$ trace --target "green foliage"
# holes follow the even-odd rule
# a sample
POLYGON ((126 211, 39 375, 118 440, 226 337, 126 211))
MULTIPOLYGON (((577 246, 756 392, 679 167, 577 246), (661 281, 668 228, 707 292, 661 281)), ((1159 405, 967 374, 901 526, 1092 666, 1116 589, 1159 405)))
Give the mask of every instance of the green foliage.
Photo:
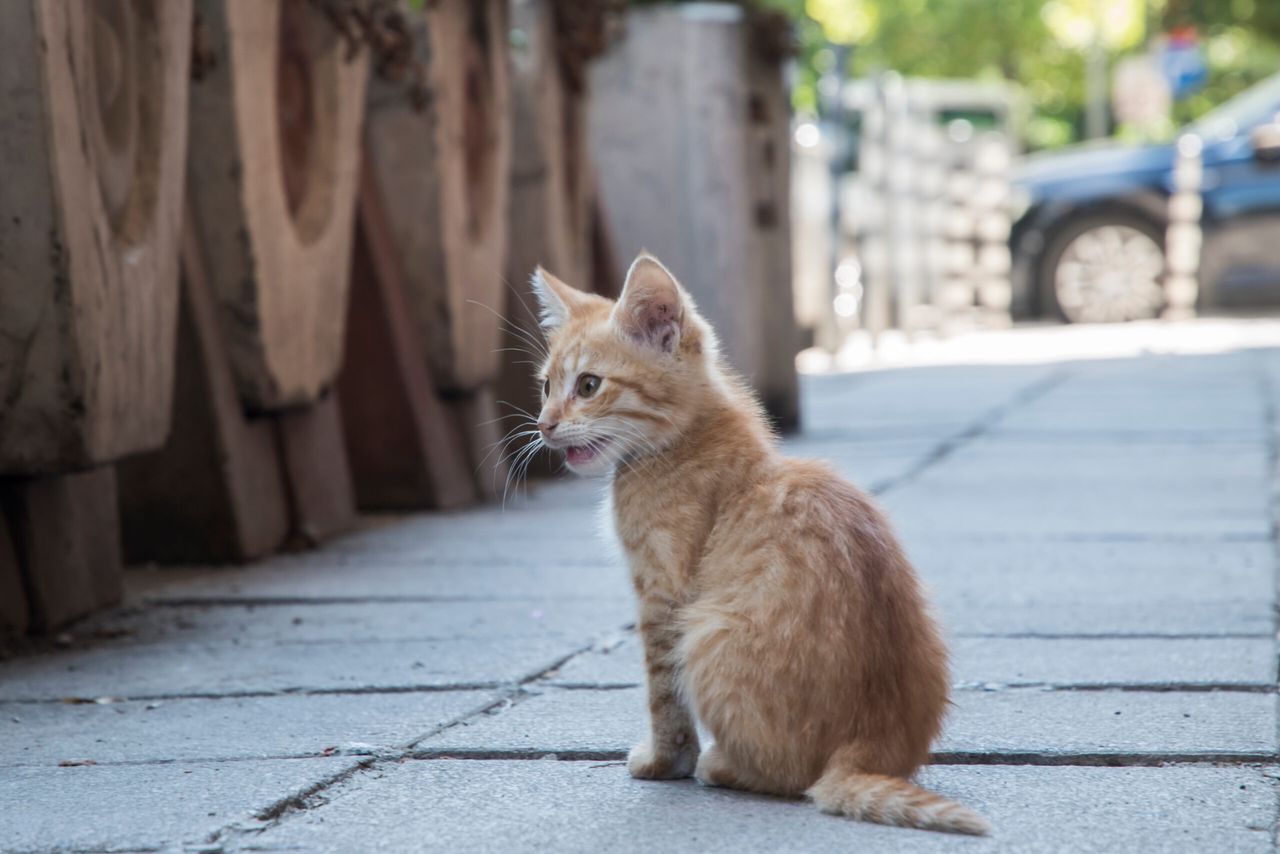
MULTIPOLYGON (((1024 132, 1031 147, 1052 147, 1077 140, 1082 136, 1086 94, 1086 62, 1098 21, 1093 0, 753 0, 757 5, 784 11, 796 21, 800 49, 794 101, 798 111, 817 110, 816 81, 837 60, 832 44, 848 44, 847 73, 858 76, 892 68, 908 76, 1011 80, 1023 86, 1030 111, 1024 132)), ((1121 57, 1145 51, 1171 27, 1195 25, 1208 59, 1209 79, 1204 89, 1176 105, 1168 133, 1280 68, 1280 0, 1098 0, 1102 49, 1110 69, 1121 57)))

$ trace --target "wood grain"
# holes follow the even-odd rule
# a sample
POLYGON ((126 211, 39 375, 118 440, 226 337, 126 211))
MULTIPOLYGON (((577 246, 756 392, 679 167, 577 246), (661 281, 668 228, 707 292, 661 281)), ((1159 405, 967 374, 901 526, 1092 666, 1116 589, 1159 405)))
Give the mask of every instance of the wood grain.
POLYGON ((168 432, 177 300, 178 248, 187 130, 187 74, 191 20, 190 1, 63 3, 16 0, 0 4, 0 89, 5 93, 0 118, 0 423, 0 474, 48 473, 95 465, 159 445, 168 432))

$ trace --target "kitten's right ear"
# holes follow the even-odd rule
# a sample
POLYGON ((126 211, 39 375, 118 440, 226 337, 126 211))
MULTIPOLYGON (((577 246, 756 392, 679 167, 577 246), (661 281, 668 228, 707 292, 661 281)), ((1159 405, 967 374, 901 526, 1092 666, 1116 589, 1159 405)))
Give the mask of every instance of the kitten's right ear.
POLYGON ((667 269, 652 255, 642 251, 630 267, 621 294, 613 311, 614 322, 628 338, 636 342, 671 354, 678 346, 684 327, 687 298, 679 284, 667 269))
POLYGON ((539 265, 535 270, 531 279, 531 285, 540 305, 540 322, 545 331, 551 331, 563 325, 570 317, 578 306, 587 300, 588 296, 552 275, 539 265))

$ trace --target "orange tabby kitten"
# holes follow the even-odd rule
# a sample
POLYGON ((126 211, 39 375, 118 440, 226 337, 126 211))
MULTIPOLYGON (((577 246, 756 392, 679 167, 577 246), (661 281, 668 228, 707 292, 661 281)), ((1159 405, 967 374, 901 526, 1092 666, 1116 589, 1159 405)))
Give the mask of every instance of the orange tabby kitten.
POLYGON ((716 337, 685 291, 656 259, 644 253, 631 266, 618 302, 580 292, 539 269, 534 278, 548 339, 539 434, 546 445, 564 452, 570 469, 581 474, 612 474, 612 517, 632 570, 647 667, 652 736, 628 755, 628 771, 639 779, 675 779, 694 775, 701 783, 789 796, 806 795, 824 810, 874 822, 974 834, 986 834, 989 825, 977 814, 907 781, 927 758, 948 704, 948 657, 913 570, 881 513, 867 496, 820 463, 783 458, 754 398, 718 356, 716 337), (715 744, 700 752, 695 719, 713 736, 715 744))

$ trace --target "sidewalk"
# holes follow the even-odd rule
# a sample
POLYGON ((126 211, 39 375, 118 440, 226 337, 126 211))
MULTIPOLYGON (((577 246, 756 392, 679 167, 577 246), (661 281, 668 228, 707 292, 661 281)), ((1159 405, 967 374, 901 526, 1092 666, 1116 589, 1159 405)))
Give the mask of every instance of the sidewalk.
POLYGON ((599 484, 553 483, 499 509, 378 521, 323 550, 239 570, 135 571, 129 608, 76 629, 59 650, 0 664, 0 844, 5 851, 582 851, 1273 851, 1277 816, 1275 476, 1280 429, 1280 350, 1220 348, 1219 326, 1183 327, 1186 353, 1067 358, 1042 364, 936 365, 808 378, 805 385, 806 434, 790 443, 792 453, 825 457, 882 499, 934 596, 954 652, 955 707, 924 784, 981 811, 997 829, 986 841, 871 826, 823 815, 810 805, 676 783, 633 782, 620 761, 647 729, 629 579, 596 534, 599 484))

